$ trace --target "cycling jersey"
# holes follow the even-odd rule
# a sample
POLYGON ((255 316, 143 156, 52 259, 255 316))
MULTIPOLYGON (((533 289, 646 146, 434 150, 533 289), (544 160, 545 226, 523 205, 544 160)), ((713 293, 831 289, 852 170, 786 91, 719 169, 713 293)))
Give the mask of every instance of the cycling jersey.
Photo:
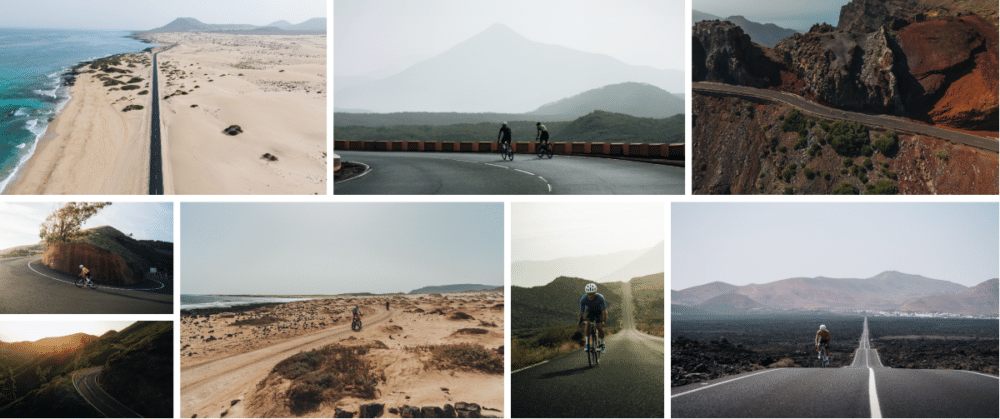
POLYGON ((536 141, 540 140, 544 140, 547 141, 549 137, 549 135, 545 126, 543 125, 537 125, 536 141))
POLYGON ((510 142, 511 140, 511 130, 508 126, 504 126, 500 128, 500 131, 498 135, 502 134, 501 142, 510 142))
POLYGON ((595 313, 599 314, 607 310, 607 306, 605 298, 601 294, 597 293, 594 299, 589 299, 586 294, 581 298, 580 303, 580 312, 585 313, 595 313))
POLYGON ((82 269, 81 276, 88 277, 90 272, 87 268, 83 267, 85 268, 80 268, 82 269))
POLYGON ((830 340, 831 336, 829 331, 827 330, 819 330, 817 333, 817 338, 820 342, 824 342, 828 343, 830 340))

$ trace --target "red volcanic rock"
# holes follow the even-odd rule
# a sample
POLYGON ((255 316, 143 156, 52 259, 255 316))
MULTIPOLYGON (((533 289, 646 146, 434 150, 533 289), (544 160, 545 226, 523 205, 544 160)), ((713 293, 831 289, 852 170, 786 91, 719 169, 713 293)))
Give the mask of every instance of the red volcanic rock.
POLYGON ((997 131, 998 121, 998 73, 997 30, 980 17, 972 15, 956 19, 949 18, 909 24, 898 31, 899 45, 907 63, 909 76, 905 85, 906 101, 910 115, 931 123, 972 130, 997 131))
POLYGON ((43 254, 42 263, 50 268, 69 274, 76 275, 80 273, 79 265, 84 265, 89 269, 93 280, 98 283, 112 285, 128 285, 140 282, 141 278, 130 270, 123 258, 108 251, 84 243, 57 243, 48 246, 43 254))

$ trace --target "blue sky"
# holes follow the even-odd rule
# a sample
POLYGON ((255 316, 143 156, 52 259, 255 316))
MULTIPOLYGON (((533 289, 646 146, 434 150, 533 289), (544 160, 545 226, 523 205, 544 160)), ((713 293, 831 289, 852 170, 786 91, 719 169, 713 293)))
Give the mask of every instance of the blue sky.
POLYGON ((295 25, 311 18, 327 16, 326 0, 180 0, 158 1, 113 0, 49 0, 21 1, 9 0, 2 2, 3 12, 0 16, 0 27, 56 28, 63 29, 146 30, 153 29, 167 24, 179 17, 193 17, 205 23, 222 24, 243 24, 266 25, 279 20, 286 20, 295 25))
POLYGON ((504 282, 503 203, 181 203, 181 290, 183 294, 332 294, 356 292, 408 292, 424 286, 469 283, 501 286, 504 282))
MULTIPOLYGON (((84 229, 107 225, 114 227, 126 234, 132 234, 136 240, 156 240, 173 242, 173 203, 141 203, 115 202, 102 210, 83 225, 84 229)), ((65 205, 65 202, 30 203, 16 202, 0 202, 0 249, 39 243, 41 239, 38 234, 42 223, 56 209, 65 205)))
POLYGON ((120 331, 135 322, 133 321, 69 321, 62 320, 58 321, 7 321, 0 323, 0 340, 5 342, 34 341, 49 337, 60 337, 80 333, 85 333, 99 337, 110 330, 120 331))
POLYGON ((715 281, 739 285, 768 282, 795 277, 868 278, 884 271, 893 270, 972 286, 997 276, 1000 263, 1000 238, 998 234, 998 203, 987 203, 675 203, 671 205, 672 259, 671 289, 678 290, 715 281))
POLYGON ((752 21, 763 23, 773 23, 779 26, 799 30, 805 32, 814 24, 825 22, 837 26, 841 7, 851 0, 788 0, 754 1, 712 0, 692 0, 692 9, 724 18, 735 15, 741 15, 752 21))

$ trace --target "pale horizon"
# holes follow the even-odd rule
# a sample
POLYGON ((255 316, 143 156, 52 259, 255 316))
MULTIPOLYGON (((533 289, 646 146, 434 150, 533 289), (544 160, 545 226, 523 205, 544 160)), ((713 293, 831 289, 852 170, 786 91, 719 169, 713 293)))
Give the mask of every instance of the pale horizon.
MULTIPOLYGON (((82 230, 108 225, 117 229, 127 235, 132 234, 132 238, 138 240, 153 240, 173 242, 173 203, 144 203, 114 202, 83 223, 82 230)), ((42 240, 39 236, 41 225, 54 210, 64 206, 66 202, 29 203, 22 202, 0 202, 0 250, 21 246, 39 244, 42 240)))
POLYGON ((998 234, 998 203, 673 203, 671 209, 671 290, 679 290, 718 281, 738 286, 767 283, 790 278, 870 278, 887 270, 958 283, 968 288, 997 277, 1000 263, 1000 238, 998 234))
POLYGON ((772 23, 784 28, 795 29, 806 33, 812 25, 820 23, 827 23, 833 26, 838 26, 841 7, 852 0, 780 0, 765 2, 734 2, 730 0, 692 0, 692 11, 698 11, 718 16, 722 18, 738 15, 742 16, 751 21, 764 24, 772 23))
POLYGON ((22 342, 35 342, 41 339, 67 336, 79 333, 84 333, 98 337, 111 330, 120 331, 136 322, 134 321, 79 321, 71 320, 69 321, 9 321, 0 323, 0 341, 9 343, 22 342))

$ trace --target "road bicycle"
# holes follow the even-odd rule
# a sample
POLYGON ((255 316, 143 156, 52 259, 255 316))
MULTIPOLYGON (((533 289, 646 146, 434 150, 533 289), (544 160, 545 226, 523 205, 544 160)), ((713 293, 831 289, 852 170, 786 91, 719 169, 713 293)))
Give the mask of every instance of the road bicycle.
POLYGON ((596 323, 590 320, 586 320, 589 331, 589 336, 588 343, 586 347, 586 351, 588 359, 588 365, 592 368, 598 365, 601 354, 601 352, 597 343, 597 330, 596 323))
POLYGON ((97 289, 97 284, 89 279, 90 278, 82 277, 83 276, 76 278, 75 285, 79 288, 81 288, 85 286, 89 287, 91 289, 97 289))
POLYGON ((351 324, 351 327, 353 331, 360 331, 362 328, 362 322, 360 318, 361 317, 358 317, 353 320, 351 324))
POLYGON ((501 142, 501 149, 500 151, 504 160, 510 159, 512 162, 514 159, 514 155, 513 150, 510 144, 506 142, 501 142))
POLYGON ((818 351, 819 359, 819 364, 821 368, 829 366, 829 356, 824 355, 824 349, 828 348, 828 344, 821 344, 818 351))
POLYGON ((547 155, 548 158, 552 159, 553 151, 551 145, 547 142, 540 142, 538 147, 536 149, 536 153, 539 158, 542 158, 547 155))

